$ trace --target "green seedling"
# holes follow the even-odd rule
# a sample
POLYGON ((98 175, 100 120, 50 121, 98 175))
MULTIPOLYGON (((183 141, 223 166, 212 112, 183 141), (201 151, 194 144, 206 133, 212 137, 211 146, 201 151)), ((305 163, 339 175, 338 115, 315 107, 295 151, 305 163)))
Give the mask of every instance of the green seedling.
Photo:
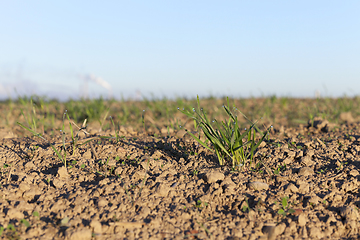
POLYGON ((202 203, 201 200, 197 200, 196 204, 195 205, 196 208, 200 208, 202 203))
MULTIPOLYGON (((29 127, 30 125, 33 130, 34 128, 34 131, 37 131, 37 118, 36 111, 35 107, 33 103, 33 99, 31 96, 30 101, 31 110, 30 113, 29 112, 28 117, 26 117, 22 109, 20 110, 25 120, 28 124, 29 127)), ((27 103, 25 99, 20 98, 21 103, 25 108, 27 105, 27 103)))
POLYGON ((295 210, 291 208, 289 210, 288 201, 289 198, 288 197, 284 197, 283 199, 282 197, 282 200, 281 204, 282 208, 278 210, 278 214, 283 215, 285 217, 289 212, 290 214, 295 212, 295 210))
POLYGON ((280 165, 277 167, 278 168, 274 170, 274 174, 276 175, 279 174, 279 173, 287 170, 286 164, 282 165, 280 165))
POLYGON ((199 171, 195 169, 194 169, 192 173, 194 176, 198 175, 199 171))
POLYGON ((208 236, 212 236, 212 232, 211 234, 210 231, 201 223, 197 221, 196 222, 204 229, 208 236))
POLYGON ((78 163, 76 162, 78 161, 75 160, 71 161, 71 162, 69 166, 68 165, 69 169, 71 169, 78 163))
MULTIPOLYGON (((69 124, 71 136, 72 141, 70 143, 72 144, 73 148, 73 154, 74 154, 78 138, 78 134, 82 131, 86 134, 88 133, 85 131, 86 125, 86 118, 81 128, 71 121, 69 116, 66 110, 63 116, 63 123, 62 128, 60 131, 62 135, 62 149, 59 151, 56 149, 54 145, 53 145, 39 133, 37 133, 34 128, 33 130, 31 127, 27 127, 22 124, 18 122, 16 123, 20 126, 34 135, 32 136, 36 136, 42 139, 48 143, 54 151, 58 157, 63 163, 66 168, 67 163, 66 158, 67 154, 66 150, 65 133, 65 116, 66 116, 69 122, 69 124), (74 132, 72 127, 72 123, 73 124, 80 129, 79 130, 75 137, 74 132)), ((89 141, 86 142, 82 144, 85 144, 89 141)))
POLYGON ((327 168, 323 169, 319 169, 321 170, 317 171, 318 174, 324 174, 325 172, 326 170, 327 172, 327 168))
POLYGON ((34 211, 32 214, 33 216, 39 219, 40 219, 40 215, 38 211, 34 211))
POLYGON ((0 236, 2 236, 2 234, 6 231, 5 235, 7 239, 20 239, 20 236, 19 236, 17 231, 16 230, 15 226, 12 224, 8 224, 6 228, 6 230, 4 227, 0 226, 0 236))
POLYGON ((4 174, 7 174, 11 171, 10 166, 11 168, 11 164, 4 163, 3 165, 3 169, 7 169, 3 171, 5 171, 6 172, 1 171, 1 176, 3 177, 4 174))
POLYGON ((27 155, 28 160, 29 159, 33 159, 35 155, 36 150, 40 147, 38 146, 31 146, 25 150, 27 155))
POLYGON ((200 144, 211 151, 215 151, 220 165, 224 165, 228 160, 231 161, 234 168, 239 166, 242 167, 249 161, 251 165, 255 151, 268 134, 271 128, 268 128, 261 138, 256 144, 255 140, 256 130, 260 131, 243 113, 239 111, 252 125, 242 133, 239 126, 237 116, 230 111, 229 100, 227 97, 228 106, 223 106, 224 109, 229 118, 227 122, 218 123, 215 119, 211 122, 208 118, 204 110, 200 106, 199 97, 197 97, 198 109, 193 108, 193 112, 183 110, 179 110, 189 117, 194 119, 195 127, 199 126, 207 139, 211 144, 214 150, 190 131, 186 130, 189 135, 191 136, 200 144))
MULTIPOLYGON (((72 155, 73 154, 75 153, 75 149, 77 140, 77 137, 74 137, 74 134, 70 118, 68 114, 67 115, 65 111, 64 117, 66 114, 69 124, 71 137, 73 149, 72 155)), ((64 150, 65 152, 65 141, 63 137, 64 150)), ((64 126, 63 124, 63 129, 62 129, 64 132, 64 126)))
POLYGON ((34 137, 35 136, 38 137, 47 142, 56 154, 59 159, 64 165, 66 168, 66 152, 64 155, 60 155, 62 154, 46 139, 39 133, 38 133, 29 127, 27 127, 22 124, 18 122, 17 123, 18 125, 28 131, 32 133, 34 137))
MULTIPOLYGON (((129 187, 132 188, 139 188, 139 192, 138 193, 136 197, 136 195, 132 196, 131 195, 128 189, 127 189, 125 185, 124 188, 127 195, 129 199, 132 206, 134 206, 135 203, 140 196, 143 188, 144 187, 147 176, 147 172, 149 168, 149 161, 151 160, 148 160, 147 163, 147 168, 145 172, 145 174, 140 187, 136 185, 132 186, 129 187)), ((117 176, 121 181, 123 185, 124 185, 123 179, 118 175, 117 176)))
POLYGON ((31 227, 30 223, 25 219, 21 219, 21 221, 20 222, 27 228, 31 227))
POLYGON ((245 201, 246 205, 244 204, 242 208, 243 213, 244 212, 248 211, 249 212, 252 210, 249 205, 248 200, 248 198, 245 198, 245 201))
POLYGON ((145 110, 143 110, 142 113, 142 118, 141 116, 142 122, 143 127, 144 129, 145 134, 146 132, 145 119, 145 110))
POLYGON ((117 128, 116 127, 113 120, 111 116, 110 115, 110 119, 115 130, 116 139, 116 143, 120 142, 119 141, 119 137, 120 139, 119 134, 119 129, 117 128))

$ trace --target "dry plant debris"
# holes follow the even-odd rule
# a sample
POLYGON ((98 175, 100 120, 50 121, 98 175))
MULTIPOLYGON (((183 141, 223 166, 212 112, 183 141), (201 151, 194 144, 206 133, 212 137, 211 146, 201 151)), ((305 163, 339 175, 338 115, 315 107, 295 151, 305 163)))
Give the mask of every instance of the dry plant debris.
MULTIPOLYGON (((62 144, 62 137, 56 129, 62 129, 62 123, 54 119, 54 132, 45 128, 50 124, 37 115, 33 115, 37 132, 41 132, 47 141, 34 137, 12 122, 24 122, 23 115, 10 114, 4 110, 8 103, 1 108, 8 119, 1 125, 0 160, 0 233, 2 238, 15 239, 218 239, 359 239, 359 212, 360 122, 357 114, 338 113, 339 121, 309 115, 308 120, 296 126, 275 121, 269 135, 259 146, 250 165, 244 170, 235 169, 230 165, 220 166, 216 154, 199 144, 180 128, 170 128, 173 119, 166 118, 153 124, 148 120, 158 114, 166 115, 155 107, 139 114, 140 120, 133 126, 116 122, 121 117, 114 117, 115 123, 104 127, 104 120, 87 127, 88 134, 79 134, 76 145, 62 144), (58 157, 50 143, 60 152, 66 151, 66 166, 58 157)), ((74 141, 69 129, 65 128, 67 142, 74 141)), ((64 108, 57 112, 43 111, 61 118, 64 108)), ((284 103, 275 101, 273 109, 281 109, 284 103)), ((52 108, 52 104, 39 105, 38 109, 52 108)), ((12 103, 15 112, 18 103, 12 103)), ((250 108, 244 107, 243 112, 248 112, 250 108)), ((179 117, 179 121, 186 122, 183 118, 179 117)), ((73 121, 83 122, 81 118, 73 121)), ((192 127, 190 122, 185 127, 192 127)), ((317 109, 324 107, 318 104, 317 109)), ((250 99, 247 106, 254 100, 250 99)))

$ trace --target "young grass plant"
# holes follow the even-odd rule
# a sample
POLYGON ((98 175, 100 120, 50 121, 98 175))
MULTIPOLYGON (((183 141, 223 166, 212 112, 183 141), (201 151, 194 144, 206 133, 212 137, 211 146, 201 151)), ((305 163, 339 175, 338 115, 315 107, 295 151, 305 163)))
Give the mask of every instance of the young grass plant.
POLYGON ((278 210, 278 214, 279 214, 285 217, 289 212, 291 214, 295 212, 295 210, 291 208, 289 208, 288 199, 289 199, 288 197, 284 197, 283 199, 282 197, 281 206, 282 208, 278 210))
MULTIPOLYGON (((52 144, 39 133, 38 133, 29 127, 24 126, 24 125, 19 122, 17 122, 18 125, 28 131, 32 133, 34 137, 35 136, 38 137, 47 142, 56 154, 59 159, 61 160, 65 167, 66 167, 66 151, 64 150, 65 152, 63 156, 52 144)), ((64 132, 63 134, 63 143, 64 141, 64 132)), ((63 145, 65 145, 64 143, 63 145)))
MULTIPOLYGON (((30 104, 31 110, 27 113, 28 117, 27 118, 22 109, 20 109, 21 113, 23 116, 25 120, 31 128, 35 131, 37 131, 37 116, 35 106, 34 107, 32 96, 30 99, 30 104)), ((26 108, 28 106, 27 102, 24 99, 20 98, 19 98, 22 105, 26 108)))
MULTIPOLYGON (((60 131, 62 135, 62 143, 61 141, 62 148, 59 152, 53 144, 36 131, 36 124, 32 126, 31 122, 28 122, 29 126, 28 127, 24 125, 19 122, 17 122, 17 124, 26 130, 32 133, 34 137, 35 136, 38 137, 47 142, 56 154, 58 158, 62 161, 66 168, 67 164, 66 157, 67 157, 65 137, 65 119, 67 118, 69 122, 69 125, 71 137, 71 142, 73 150, 73 155, 74 153, 77 145, 78 139, 78 135, 82 130, 86 134, 87 132, 85 131, 86 127, 86 122, 87 120, 85 118, 84 122, 81 127, 79 127, 70 119, 69 114, 68 115, 66 110, 63 116, 63 121, 62 128, 60 131), (76 135, 74 135, 73 125, 75 125, 79 129, 76 135)), ((25 115, 22 113, 23 114, 25 119, 26 119, 25 115)), ((86 144, 88 142, 86 142, 82 144, 86 144)))
POLYGON ((251 122, 243 113, 239 111, 252 125, 242 133, 238 123, 237 115, 234 115, 230 110, 229 99, 227 98, 227 106, 223 106, 224 109, 229 118, 227 121, 219 123, 218 121, 214 120, 211 122, 208 118, 205 111, 200 106, 199 98, 197 95, 197 101, 198 107, 196 111, 194 107, 192 112, 183 110, 179 110, 183 113, 194 120, 195 128, 199 127, 203 132, 207 140, 205 142, 191 132, 186 130, 189 135, 191 136, 200 144, 211 151, 215 151, 221 166, 230 161, 233 168, 239 167, 244 167, 246 163, 252 163, 255 151, 267 135, 271 128, 270 126, 265 133, 264 133, 258 142, 255 141, 256 137, 256 132, 261 132, 255 125, 256 123, 251 122), (210 148, 207 143, 209 141, 214 149, 210 148))

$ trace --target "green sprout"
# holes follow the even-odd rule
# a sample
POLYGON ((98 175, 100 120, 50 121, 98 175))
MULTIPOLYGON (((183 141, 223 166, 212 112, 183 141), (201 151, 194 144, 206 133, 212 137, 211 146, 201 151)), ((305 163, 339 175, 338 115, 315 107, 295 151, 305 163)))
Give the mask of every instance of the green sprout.
POLYGON ((39 133, 38 133, 29 127, 27 127, 22 124, 18 122, 17 123, 18 125, 28 131, 32 133, 34 137, 35 136, 38 137, 47 142, 56 154, 58 157, 63 163, 66 168, 66 152, 63 157, 61 154, 52 144, 39 133))
POLYGON ((240 166, 243 167, 248 160, 252 162, 255 151, 270 131, 271 127, 269 127, 258 142, 255 141, 256 131, 261 132, 255 125, 255 123, 251 122, 243 113, 239 111, 252 125, 242 133, 238 123, 238 118, 230 111, 229 100, 227 97, 228 106, 222 106, 229 117, 229 118, 226 122, 218 123, 215 119, 211 122, 206 115, 205 111, 200 106, 199 96, 197 96, 198 109, 193 108, 192 112, 183 110, 179 110, 183 113, 194 120, 195 128, 200 127, 208 141, 210 141, 214 149, 214 150, 190 131, 186 130, 189 135, 191 136, 200 144, 211 151, 215 151, 220 165, 224 165, 228 160, 232 161, 233 168, 240 166))
POLYGON ((282 197, 282 203, 281 201, 282 208, 278 210, 278 214, 283 215, 284 217, 288 214, 286 213, 290 213, 290 214, 295 212, 295 210, 291 208, 289 210, 288 201, 289 198, 288 197, 284 197, 283 199, 282 197))

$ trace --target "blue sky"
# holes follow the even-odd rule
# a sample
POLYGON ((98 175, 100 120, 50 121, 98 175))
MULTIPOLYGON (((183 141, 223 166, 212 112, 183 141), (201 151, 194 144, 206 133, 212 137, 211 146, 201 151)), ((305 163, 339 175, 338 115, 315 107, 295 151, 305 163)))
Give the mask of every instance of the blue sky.
POLYGON ((86 94, 91 97, 112 95, 116 98, 147 96, 164 97, 206 95, 243 97, 269 95, 300 97, 314 97, 316 93, 326 96, 360 95, 360 32, 359 1, 40 1, 13 1, 0 1, 0 98, 15 96, 14 87, 18 94, 37 94, 64 99, 81 97, 86 94))

